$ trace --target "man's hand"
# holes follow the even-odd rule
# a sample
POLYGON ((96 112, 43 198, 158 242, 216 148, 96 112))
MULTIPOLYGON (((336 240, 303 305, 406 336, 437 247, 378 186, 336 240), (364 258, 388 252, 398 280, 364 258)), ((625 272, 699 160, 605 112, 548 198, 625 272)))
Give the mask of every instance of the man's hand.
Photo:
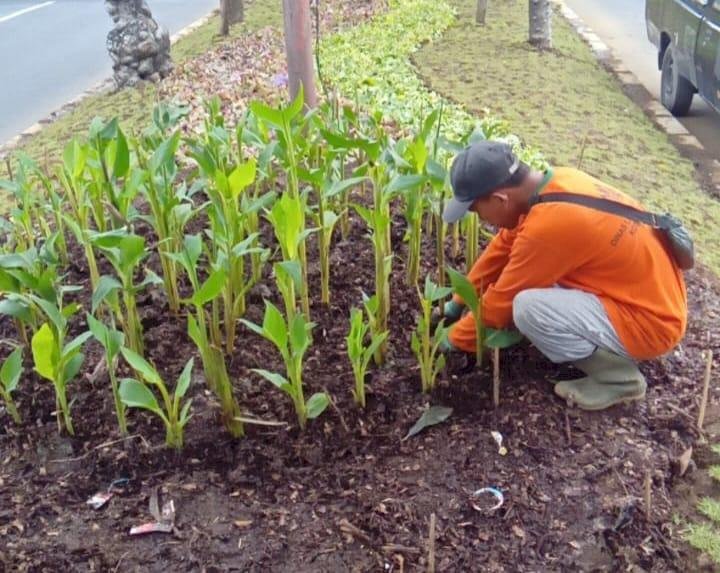
POLYGON ((465 308, 464 306, 452 300, 444 303, 442 315, 436 308, 434 308, 431 317, 431 332, 434 332, 441 321, 443 321, 444 326, 447 327, 458 321, 461 317, 465 308))
POLYGON ((469 373, 475 368, 476 364, 475 354, 466 352, 455 347, 448 339, 449 329, 448 329, 442 342, 439 347, 439 351, 445 355, 446 365, 447 372, 452 375, 463 375, 469 373))

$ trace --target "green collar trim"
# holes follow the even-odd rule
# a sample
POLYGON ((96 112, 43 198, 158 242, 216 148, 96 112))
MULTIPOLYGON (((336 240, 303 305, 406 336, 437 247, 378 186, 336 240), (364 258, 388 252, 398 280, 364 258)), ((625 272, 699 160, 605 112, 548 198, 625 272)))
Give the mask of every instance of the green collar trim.
POLYGON ((554 174, 551 168, 548 168, 545 172, 542 180, 535 190, 530 198, 529 203, 529 208, 536 204, 539 200, 540 193, 541 193, 553 177, 554 174))
POLYGON ((539 195, 544 189, 553 177, 554 175, 552 168, 548 168, 545 172, 544 176, 542 180, 535 191, 534 195, 539 195))

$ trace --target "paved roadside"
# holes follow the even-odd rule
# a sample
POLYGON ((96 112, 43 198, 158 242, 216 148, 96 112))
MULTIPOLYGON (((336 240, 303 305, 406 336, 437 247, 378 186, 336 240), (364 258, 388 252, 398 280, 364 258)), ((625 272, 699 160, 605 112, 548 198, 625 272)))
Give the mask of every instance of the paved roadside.
MULTIPOLYGON (((0 0, 0 145, 78 95, 112 74, 111 62, 107 53, 105 40, 112 23, 101 0, 0 0)), ((173 34, 217 7, 217 0, 148 0, 156 19, 173 34)))
MULTIPOLYGON (((660 100, 660 72, 657 67, 657 51, 647 38, 645 19, 645 0, 563 0, 602 41, 606 43, 612 51, 614 56, 622 62, 627 69, 633 73, 654 98, 660 100)), ((702 143, 710 157, 720 160, 720 115, 710 108, 700 97, 696 96, 688 117, 678 119, 683 126, 702 143)))

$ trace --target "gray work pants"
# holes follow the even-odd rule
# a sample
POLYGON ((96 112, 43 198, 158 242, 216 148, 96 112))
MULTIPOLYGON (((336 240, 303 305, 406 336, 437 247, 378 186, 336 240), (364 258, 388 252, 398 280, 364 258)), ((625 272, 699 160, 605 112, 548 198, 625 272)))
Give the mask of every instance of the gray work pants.
POLYGON ((549 359, 556 363, 571 362, 589 357, 599 347, 625 357, 629 356, 618 336, 598 296, 578 290, 555 287, 542 289, 530 289, 520 292, 513 301, 513 315, 515 326, 524 335, 549 359))

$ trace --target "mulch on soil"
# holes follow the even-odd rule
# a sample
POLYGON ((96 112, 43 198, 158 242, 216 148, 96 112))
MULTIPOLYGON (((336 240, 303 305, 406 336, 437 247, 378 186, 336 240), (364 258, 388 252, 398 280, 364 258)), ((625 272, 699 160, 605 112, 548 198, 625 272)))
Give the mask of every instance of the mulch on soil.
MULTIPOLYGON (((678 570, 687 558, 671 520, 676 458, 697 438, 693 420, 702 372, 701 350, 718 348, 718 287, 699 271, 688 276, 693 313, 687 339, 672 356, 642 365, 650 383, 646 402, 591 414, 570 410, 553 395, 549 379, 570 374, 569 369, 555 367, 526 344, 503 353, 501 406, 492 409, 489 369, 445 376, 433 396, 423 396, 409 339, 416 320, 416 294, 404 284, 403 220, 396 215, 393 226, 394 260, 391 356, 387 366, 373 370, 367 409, 360 412, 351 400, 352 372, 344 350, 349 311, 373 285, 373 255, 363 224, 353 216, 350 237, 336 242, 332 253, 331 307, 313 304, 314 342, 306 361, 306 395, 326 388, 336 404, 299 434, 290 400, 249 371, 257 367, 283 371, 278 355, 270 345, 243 327, 228 367, 247 415, 289 423, 287 427, 248 426, 247 438, 233 442, 218 423, 218 407, 205 388, 198 367, 192 388, 195 415, 186 429, 186 448, 179 454, 164 450, 161 425, 137 410, 130 413, 131 438, 120 442, 107 377, 74 383, 70 391, 77 436, 73 439, 56 435, 53 388, 32 374, 18 392, 18 405, 26 423, 20 428, 5 424, 0 431, 0 538, 5 549, 0 560, 8 570, 139 571, 326 571, 417 570, 426 566, 429 518, 435 513, 437 571, 594 569, 619 570, 633 564, 646 571, 678 570), (129 537, 129 527, 151 520, 147 501, 156 488, 178 508, 175 534, 129 537), (449 421, 406 441, 401 439, 429 402, 454 408, 449 421), (471 505, 470 492, 485 486, 499 487, 506 503, 492 514, 478 513, 471 505), (120 477, 130 481, 102 510, 94 511, 84 502, 120 477), (653 508, 650 521, 645 520, 641 498, 647 471, 653 479, 653 508), (490 430, 503 433, 509 455, 500 456, 490 430)), ((170 315, 155 293, 140 300, 149 359, 172 381, 195 350, 187 337, 184 319, 170 315)), ((261 321, 263 296, 277 300, 269 279, 253 292, 247 318, 261 321)), ((90 373, 102 356, 95 344, 88 346, 84 373, 90 373)), ((311 266, 309 277, 314 300, 319 297, 319 269, 311 266)), ((88 283, 81 267, 72 268, 69 283, 88 283)), ((12 323, 2 321, 3 337, 13 337, 12 323)), ((425 240, 424 253, 433 253, 432 242, 425 240)), ((430 255, 424 269, 434 273, 430 255)), ((309 260, 318 260, 313 243, 309 260)))

